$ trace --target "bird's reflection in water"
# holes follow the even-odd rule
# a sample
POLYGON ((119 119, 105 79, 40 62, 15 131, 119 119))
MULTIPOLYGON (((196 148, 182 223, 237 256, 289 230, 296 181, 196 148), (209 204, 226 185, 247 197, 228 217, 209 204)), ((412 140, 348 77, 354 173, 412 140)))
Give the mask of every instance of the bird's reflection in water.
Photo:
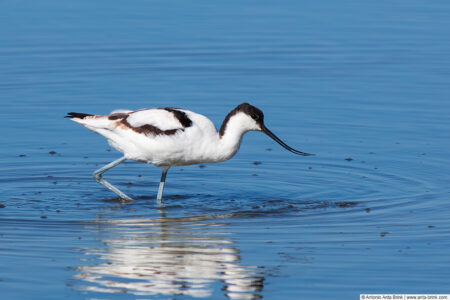
POLYGON ((239 253, 229 238, 229 233, 222 231, 224 224, 210 217, 199 217, 170 219, 164 217, 157 219, 140 219, 107 221, 96 224, 100 230, 101 240, 105 244, 105 249, 84 249, 83 254, 99 259, 97 264, 78 267, 76 278, 81 280, 80 289, 89 292, 116 293, 127 293, 135 295, 184 295, 194 297, 209 297, 220 288, 225 296, 234 299, 253 299, 260 298, 264 280, 260 268, 256 266, 246 266, 241 264, 239 253))

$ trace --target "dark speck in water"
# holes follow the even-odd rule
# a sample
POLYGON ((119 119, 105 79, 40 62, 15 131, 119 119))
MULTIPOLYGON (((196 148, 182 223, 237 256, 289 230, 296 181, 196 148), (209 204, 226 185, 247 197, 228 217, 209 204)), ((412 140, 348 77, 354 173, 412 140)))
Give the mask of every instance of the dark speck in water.
POLYGON ((272 151, 272 148, 267 148, 264 150, 268 151, 272 151))
POLYGON ((0 204, 0 208, 5 208, 6 206, 2 204, 0 204))
POLYGON ((429 229, 434 228, 436 227, 432 225, 429 225, 428 228, 431 228, 429 229))
POLYGON ((46 219, 48 217, 44 215, 40 217, 42 219, 46 219))
POLYGON ((255 209, 259 209, 261 207, 257 206, 253 206, 252 208, 255 209))
POLYGON ((51 151, 48 153, 52 155, 56 154, 56 151, 51 151))
POLYGON ((354 159, 349 157, 344 160, 351 161, 354 159))
POLYGON ((369 152, 369 154, 375 154, 375 152, 369 152))
POLYGON ((253 176, 257 176, 259 175, 255 173, 253 174, 251 175, 253 176))
POLYGON ((349 201, 347 202, 336 202, 336 205, 340 207, 349 207, 354 206, 358 204, 358 202, 353 201, 349 201))
POLYGON ((255 161, 254 160, 253 165, 259 165, 263 163, 259 161, 255 161))
MULTIPOLYGON (((171 195, 170 199, 184 199, 188 198, 188 196, 183 194, 176 194, 172 196, 171 195)), ((199 195, 201 194, 196 194, 199 195)))
MULTIPOLYGON (((123 203, 125 202, 122 198, 118 197, 114 197, 116 198, 103 199, 104 202, 119 203, 123 203)), ((77 205, 80 205, 78 202, 77 205)))
POLYGON ((199 165, 199 168, 203 169, 204 168, 207 166, 203 165, 199 165))
POLYGON ((369 213, 371 210, 371 208, 365 208, 366 213, 369 213))
POLYGON ((390 233, 386 231, 385 232, 381 232, 380 235, 382 237, 386 237, 384 236, 390 233))
POLYGON ((138 174, 138 177, 142 177, 142 174, 138 174))
POLYGON ((62 210, 56 209, 55 212, 60 213, 61 211, 62 210))
POLYGON ((17 156, 21 157, 26 157, 26 155, 24 154, 21 154, 17 156))
POLYGON ((313 167, 309 166, 308 169, 311 170, 312 168, 313 167))

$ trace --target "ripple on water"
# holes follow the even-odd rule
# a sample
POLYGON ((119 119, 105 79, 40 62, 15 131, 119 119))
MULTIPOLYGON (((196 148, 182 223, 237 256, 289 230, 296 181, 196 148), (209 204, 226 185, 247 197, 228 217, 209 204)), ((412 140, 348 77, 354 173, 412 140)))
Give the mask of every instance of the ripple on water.
MULTIPOLYGON (((309 162, 301 167, 281 162, 266 162, 248 167, 237 166, 228 171, 226 164, 218 170, 187 168, 183 171, 174 169, 169 184, 164 201, 165 207, 158 210, 151 192, 156 192, 157 176, 137 176, 139 164, 130 164, 107 175, 109 179, 137 198, 133 203, 120 201, 94 181, 88 173, 96 165, 82 161, 66 162, 31 168, 27 175, 15 176, 15 172, 24 173, 7 166, 0 175, 0 182, 8 184, 11 191, 21 190, 6 200, 0 224, 1 232, 14 233, 15 238, 5 239, 3 255, 12 259, 32 253, 45 257, 47 252, 65 257, 68 251, 77 251, 82 258, 72 264, 73 275, 70 284, 77 291, 97 295, 126 293, 138 296, 165 295, 183 295, 193 297, 213 297, 220 294, 235 299, 253 299, 262 297, 268 276, 274 276, 281 271, 276 265, 266 269, 264 264, 246 264, 240 255, 241 249, 236 240, 236 234, 254 237, 270 233, 270 242, 274 244, 280 259, 287 264, 315 264, 317 270, 325 270, 328 265, 313 261, 320 251, 331 250, 324 261, 339 266, 339 259, 348 253, 339 249, 344 241, 353 243, 355 249, 373 248, 380 239, 389 239, 392 234, 399 240, 407 236, 411 223, 389 220, 388 225, 400 225, 394 231, 373 216, 381 215, 385 218, 430 206, 424 200, 433 201, 433 186, 426 180, 406 176, 392 168, 375 168, 368 163, 363 163, 322 159, 309 162), (42 238, 66 242, 51 246, 35 247, 42 238), (300 228, 307 247, 295 238, 300 228), (40 237, 30 236, 30 228, 41 233, 40 237), (95 237, 86 238, 87 233, 95 233, 95 237), (227 171, 237 176, 223 176, 227 171), (71 176, 66 175, 66 168, 71 170, 71 176)), ((414 221, 416 236, 428 234, 431 225, 423 219, 414 221)), ((399 245, 399 251, 409 251, 403 246, 399 245)), ((41 263, 35 263, 37 268, 42 268, 41 263)), ((443 233, 434 233, 438 238, 443 233)))
MULTIPOLYGON (((196 172, 194 168, 174 169, 169 177, 164 201, 165 209, 182 216, 188 214, 222 214, 226 213, 278 214, 300 215, 303 217, 320 214, 337 214, 351 211, 382 212, 388 215, 428 206, 425 200, 433 200, 433 185, 423 179, 406 176, 403 170, 375 168, 368 163, 351 162, 322 159, 309 161, 307 167, 280 162, 267 162, 252 168, 232 168, 222 167, 211 171, 207 168, 196 172), (222 174, 236 174, 226 177, 222 174)), ((138 200, 129 204, 118 200, 108 191, 96 183, 89 174, 98 165, 81 161, 72 163, 62 162, 37 166, 35 161, 26 165, 27 172, 7 166, 1 169, 0 182, 6 185, 10 191, 8 207, 21 207, 20 214, 24 217, 38 210, 52 214, 55 210, 75 212, 81 209, 96 211, 99 207, 107 209, 111 206, 140 210, 142 208, 156 208, 154 198, 149 192, 156 192, 158 168, 153 168, 148 176, 137 176, 143 170, 135 170, 142 164, 131 164, 109 173, 105 176, 138 200), (65 169, 71 169, 69 177, 65 169)), ((89 218, 88 214, 79 219, 89 218)), ((145 166, 147 174, 149 169, 145 166)))

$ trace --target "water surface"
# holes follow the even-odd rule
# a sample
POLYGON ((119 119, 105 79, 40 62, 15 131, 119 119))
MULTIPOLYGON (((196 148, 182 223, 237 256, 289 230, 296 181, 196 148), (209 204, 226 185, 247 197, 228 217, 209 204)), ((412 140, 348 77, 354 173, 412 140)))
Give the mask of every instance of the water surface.
POLYGON ((272 3, 267 1, 229 2, 137 1, 127 4, 108 1, 44 1, 8 1, 1 3, 0 34, 0 98, 3 105, 0 116, 0 291, 4 299, 149 299, 193 299, 210 297, 216 299, 355 299, 361 293, 449 293, 450 279, 449 162, 450 26, 448 1, 379 1, 372 3, 323 1, 319 3, 291 1, 272 3), (125 204, 91 178, 92 171, 121 156, 99 136, 62 117, 69 111, 104 114, 119 108, 131 109, 166 106, 184 107, 208 116, 219 127, 226 114, 244 100, 264 110, 267 126, 294 148, 317 154, 313 157, 294 156, 259 132, 246 134, 240 152, 229 162, 171 169, 168 175, 163 210, 155 202, 160 169, 131 161, 108 172, 104 176, 137 200, 125 204))

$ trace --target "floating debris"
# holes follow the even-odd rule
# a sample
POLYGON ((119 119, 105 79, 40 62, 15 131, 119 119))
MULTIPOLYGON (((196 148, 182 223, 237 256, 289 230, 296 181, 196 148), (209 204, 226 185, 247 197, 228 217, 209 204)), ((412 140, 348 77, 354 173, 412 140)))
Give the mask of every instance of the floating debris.
POLYGON ((336 205, 340 207, 349 207, 354 206, 358 204, 358 202, 353 201, 349 201, 347 202, 336 202, 336 205))
POLYGON ((366 213, 369 213, 371 210, 371 208, 367 208, 365 209, 366 213))
POLYGON ((21 157, 26 157, 28 155, 24 154, 21 154, 17 156, 21 157))
POLYGON ((44 215, 40 217, 42 219, 46 219, 48 217, 44 215))
POLYGON ((382 237, 386 237, 384 236, 390 233, 386 231, 385 232, 381 232, 380 235, 382 237))
POLYGON ((207 166, 203 165, 199 165, 199 168, 203 169, 204 168, 207 166))
POLYGON ((0 204, 0 208, 5 208, 6 206, 2 204, 0 204))
POLYGON ((352 161, 354 159, 350 157, 349 157, 344 159, 347 161, 352 161))
POLYGON ((52 155, 56 154, 56 151, 53 151, 53 150, 48 153, 52 155))
POLYGON ((259 161, 255 161, 254 160, 253 165, 259 165, 263 163, 259 161))

